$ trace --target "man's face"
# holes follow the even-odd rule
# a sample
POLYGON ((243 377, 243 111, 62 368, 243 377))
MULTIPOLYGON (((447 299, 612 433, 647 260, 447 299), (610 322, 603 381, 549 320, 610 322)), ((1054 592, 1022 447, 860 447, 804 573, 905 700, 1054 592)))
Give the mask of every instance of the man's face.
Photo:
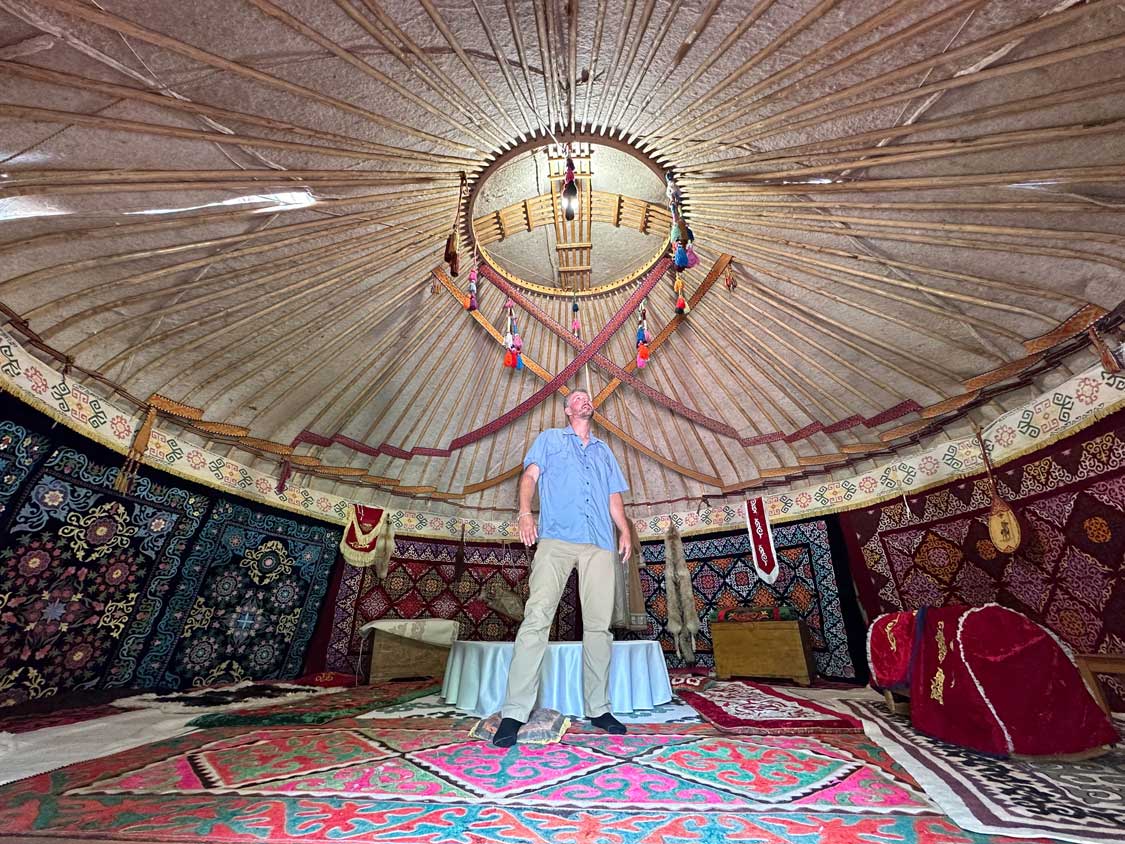
POLYGON ((575 391, 569 395, 566 405, 566 415, 570 418, 579 418, 588 420, 592 418, 594 410, 590 397, 586 393, 575 391))

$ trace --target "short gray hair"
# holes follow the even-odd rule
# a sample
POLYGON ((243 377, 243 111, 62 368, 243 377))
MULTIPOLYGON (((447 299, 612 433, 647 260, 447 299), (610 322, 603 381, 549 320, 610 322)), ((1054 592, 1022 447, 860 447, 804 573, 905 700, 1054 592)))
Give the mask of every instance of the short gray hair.
POLYGON ((580 393, 585 395, 592 400, 592 397, 586 389, 582 388, 577 388, 562 396, 562 401, 565 409, 568 405, 570 397, 577 393, 580 393))

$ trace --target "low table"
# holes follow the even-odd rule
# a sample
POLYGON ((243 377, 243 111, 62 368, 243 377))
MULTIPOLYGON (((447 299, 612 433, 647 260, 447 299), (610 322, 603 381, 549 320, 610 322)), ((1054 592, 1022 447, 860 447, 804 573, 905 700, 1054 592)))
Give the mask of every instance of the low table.
MULTIPOLYGON (((499 711, 504 701, 514 642, 453 642, 446 669, 441 695, 445 701, 458 709, 483 717, 499 711)), ((610 675, 610 700, 613 713, 627 713, 639 710, 650 710, 673 699, 666 663, 659 643, 652 641, 621 641, 612 644, 610 675)), ((580 642, 550 642, 547 647, 540 675, 541 679, 536 708, 549 708, 569 716, 584 717, 582 679, 582 648, 580 642)))

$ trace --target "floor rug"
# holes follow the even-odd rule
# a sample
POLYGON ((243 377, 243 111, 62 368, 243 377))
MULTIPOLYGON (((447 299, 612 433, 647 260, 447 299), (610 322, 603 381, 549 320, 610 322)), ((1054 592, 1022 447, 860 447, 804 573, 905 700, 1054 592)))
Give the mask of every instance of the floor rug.
POLYGON ((243 710, 206 714, 192 720, 189 726, 206 728, 240 726, 269 726, 319 724, 360 715, 377 708, 399 704, 433 693, 441 685, 432 679, 427 679, 398 682, 391 681, 346 689, 327 688, 320 694, 297 701, 243 710))
MULTIPOLYGON (((357 716, 362 719, 410 718, 458 718, 469 717, 479 721, 479 716, 471 715, 445 702, 438 692, 398 704, 381 706, 377 709, 357 716)), ((645 724, 649 723, 672 724, 688 724, 699 723, 701 719, 695 710, 678 699, 674 695, 672 701, 658 705, 651 710, 639 710, 632 713, 619 713, 615 716, 624 724, 645 724)), ((571 719, 576 723, 580 723, 583 719, 571 719)))
POLYGON ((868 735, 882 746, 909 772, 940 808, 965 829, 1018 837, 1039 836, 1075 842, 1118 842, 1125 840, 1125 745, 1119 744, 1098 758, 1077 762, 1018 759, 998 759, 936 740, 915 731, 906 718, 890 716, 881 705, 851 701, 842 704, 862 719, 868 735))
POLYGON ((763 685, 746 681, 718 681, 703 690, 677 689, 678 696, 723 733, 742 735, 782 734, 790 735, 842 732, 862 732, 861 722, 852 716, 835 711, 806 699, 800 699, 763 685))
POLYGON ((100 704, 89 706, 75 707, 38 713, 30 713, 0 717, 0 733, 9 733, 16 734, 65 725, 121 714, 122 710, 109 704, 100 704))
POLYGON ((123 709, 154 708, 166 713, 200 713, 253 708, 279 703, 289 703, 330 692, 332 687, 310 686, 279 682, 261 682, 247 681, 229 685, 171 692, 165 694, 147 693, 122 698, 113 702, 113 706, 123 709))
POLYGON ((703 844, 737 841, 777 844, 856 842, 867 844, 1001 844, 1011 839, 961 832, 876 745, 863 735, 799 736, 738 736, 640 732, 620 736, 569 731, 558 744, 502 750, 468 738, 464 727, 446 719, 394 719, 378 722, 349 719, 342 725, 212 729, 174 738, 0 787, 0 829, 15 836, 186 844, 206 840, 237 844, 267 840, 284 844, 325 844, 330 841, 444 844, 477 840, 501 844, 691 842, 703 844))

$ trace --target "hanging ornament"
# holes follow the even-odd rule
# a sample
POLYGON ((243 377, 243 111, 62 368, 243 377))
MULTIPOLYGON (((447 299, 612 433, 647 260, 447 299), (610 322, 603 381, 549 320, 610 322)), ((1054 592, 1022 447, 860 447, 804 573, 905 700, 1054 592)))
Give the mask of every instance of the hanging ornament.
POLYGON ((505 304, 506 314, 506 332, 502 341, 505 348, 505 353, 502 366, 519 370, 523 368, 522 354, 523 342, 519 334, 519 330, 514 311, 515 304, 510 297, 505 304))
POLYGON ((677 242, 674 253, 674 262, 677 270, 685 270, 689 268, 690 262, 685 245, 683 243, 677 242))
POLYGON ((574 161, 570 155, 568 147, 560 199, 565 221, 574 221, 578 208, 578 190, 577 186, 574 161))
POLYGON ((700 259, 694 250, 693 246, 690 242, 685 248, 687 259, 687 266, 689 269, 694 267, 698 264, 700 259))
POLYGON ((737 280, 733 272, 732 266, 728 264, 723 277, 723 283, 727 290, 733 292, 737 287, 737 280))
POLYGON ((571 305, 572 314, 571 333, 577 339, 581 340, 581 325, 579 317, 579 306, 576 295, 572 301, 572 307, 571 305))
POLYGON ((641 341, 637 346, 637 355, 636 364, 637 368, 642 369, 646 366, 650 356, 650 350, 647 343, 641 341))
POLYGON ((677 297, 676 307, 675 310, 678 315, 685 315, 691 310, 682 294, 677 297))
POLYGON ((671 172, 666 172, 666 195, 670 204, 678 206, 682 203, 682 195, 673 175, 671 172))
POLYGON ((1010 554, 1018 550, 1021 544, 1023 531, 1021 521, 1012 507, 999 494, 993 474, 993 467, 983 437, 982 429, 975 427, 975 434, 986 470, 991 493, 990 511, 987 518, 989 536, 994 546, 1002 553, 1010 554))
POLYGON ((477 297, 478 293, 477 282, 478 275, 476 267, 469 271, 468 292, 468 301, 466 307, 469 312, 474 311, 478 309, 478 301, 477 297))
POLYGON ((444 254, 444 260, 449 265, 451 275, 455 277, 459 275, 460 265, 460 257, 459 230, 461 209, 465 199, 467 187, 467 175, 461 171, 458 203, 453 224, 453 228, 447 239, 444 254))

